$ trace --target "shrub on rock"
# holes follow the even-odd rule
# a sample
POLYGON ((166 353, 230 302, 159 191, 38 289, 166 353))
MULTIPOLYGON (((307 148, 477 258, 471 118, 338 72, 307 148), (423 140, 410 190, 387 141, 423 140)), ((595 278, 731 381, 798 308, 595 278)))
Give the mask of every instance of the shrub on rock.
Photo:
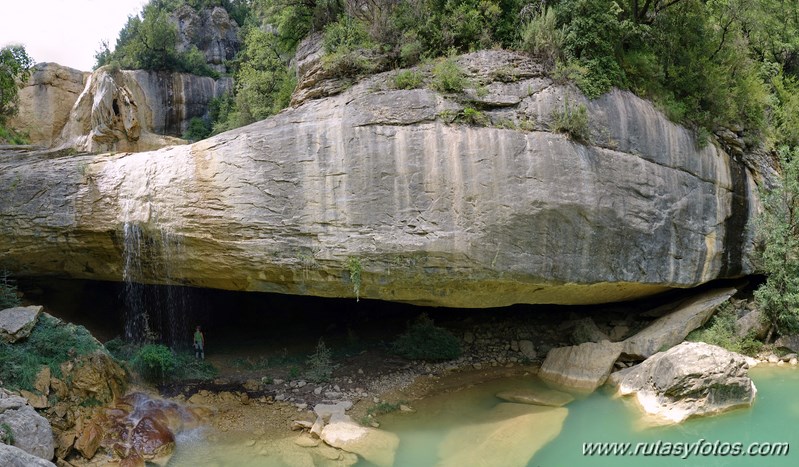
POLYGON ((434 324, 433 320, 423 313, 408 328, 393 344, 392 348, 395 353, 407 359, 420 360, 453 360, 461 355, 460 341, 449 331, 434 324))

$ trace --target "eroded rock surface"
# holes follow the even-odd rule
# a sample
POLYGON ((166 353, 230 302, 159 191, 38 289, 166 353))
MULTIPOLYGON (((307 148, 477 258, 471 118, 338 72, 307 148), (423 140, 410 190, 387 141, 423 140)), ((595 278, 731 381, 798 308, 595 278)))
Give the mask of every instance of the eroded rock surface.
POLYGON ((636 366, 625 370, 619 377, 613 377, 620 395, 634 395, 644 411, 659 420, 671 423, 678 423, 690 417, 715 414, 738 407, 752 405, 757 390, 748 375, 748 365, 745 357, 719 347, 699 342, 685 342, 665 352, 658 353, 636 366))
POLYGON ((49 461, 30 454, 16 447, 0 443, 0 465, 7 467, 55 467, 55 464, 49 461))
POLYGON ((85 82, 89 74, 81 71, 54 63, 38 63, 33 67, 31 75, 28 81, 19 91, 18 113, 8 121, 9 126, 27 133, 32 144, 49 147, 57 139, 66 123, 73 105, 83 90, 85 82))
POLYGON ((13 445, 31 455, 48 460, 54 457, 55 444, 50 423, 30 406, 25 399, 0 388, 0 425, 5 425, 10 429, 14 439, 13 445))
MULTIPOLYGON (((474 81, 487 82, 486 127, 449 122, 464 108, 458 99, 426 89, 391 90, 392 72, 373 76, 335 96, 310 101, 269 119, 197 143, 144 153, 93 156, 37 153, 0 157, 0 184, 14 188, 0 192, 0 209, 6 219, 0 226, 0 262, 17 275, 55 275, 103 280, 122 280, 127 253, 141 259, 142 282, 334 297, 364 297, 442 306, 491 307, 520 303, 586 304, 634 299, 675 287, 690 287, 721 277, 736 277, 750 272, 756 188, 748 170, 711 145, 699 149, 690 131, 668 122, 651 104, 620 90, 588 102, 573 88, 555 85, 526 56, 502 51, 483 51, 459 59, 474 81), (564 109, 566 102, 587 107, 592 144, 584 145, 547 130, 552 113, 564 109), (147 251, 131 252, 134 234, 147 251), (360 285, 351 282, 353 267, 360 269, 360 285)), ((145 76, 138 72, 125 74, 125 81, 145 76)), ((124 132, 124 123, 116 123, 112 132, 124 132)), ((87 135, 93 126, 88 125, 75 134, 87 135)))
POLYGON ((539 371, 538 376, 543 380, 554 385, 583 392, 591 392, 600 386, 604 384, 622 350, 622 344, 604 341, 600 343, 584 343, 580 345, 556 348, 550 350, 539 371))
POLYGON ((180 73, 130 70, 115 71, 108 68, 101 68, 89 76, 85 87, 70 112, 69 118, 54 145, 92 152, 111 151, 143 151, 186 142, 179 139, 193 117, 207 117, 209 101, 232 89, 232 78, 215 79, 180 73))
POLYGON ((623 353, 630 356, 645 359, 661 351, 666 350, 682 342, 689 333, 705 324, 719 306, 728 300, 736 293, 738 289, 730 288, 712 290, 696 297, 688 298, 673 311, 659 318, 647 327, 624 341, 623 353))
POLYGON ((35 325, 42 310, 42 306, 29 306, 25 307, 17 307, 0 310, 0 341, 7 343, 13 343, 28 336, 35 325))

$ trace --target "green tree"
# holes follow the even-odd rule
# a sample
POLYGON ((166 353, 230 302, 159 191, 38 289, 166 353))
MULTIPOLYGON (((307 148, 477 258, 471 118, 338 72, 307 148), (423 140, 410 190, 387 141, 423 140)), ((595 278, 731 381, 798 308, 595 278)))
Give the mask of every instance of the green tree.
POLYGON ((0 125, 4 124, 7 118, 15 114, 17 109, 18 95, 19 86, 27 80, 30 74, 30 69, 33 65, 33 61, 28 55, 23 46, 19 45, 12 45, 0 49, 0 125))
POLYGON ((783 147, 778 151, 782 165, 782 184, 764 196, 764 210, 759 219, 758 231, 764 246, 761 256, 762 266, 768 277, 766 283, 755 292, 755 298, 766 318, 771 325, 766 341, 769 342, 774 332, 785 334, 799 331, 799 149, 783 147))

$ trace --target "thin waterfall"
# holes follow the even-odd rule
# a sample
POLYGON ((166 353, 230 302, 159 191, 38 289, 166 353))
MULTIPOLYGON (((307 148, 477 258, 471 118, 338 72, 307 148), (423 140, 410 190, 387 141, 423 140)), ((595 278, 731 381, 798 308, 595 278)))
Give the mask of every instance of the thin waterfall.
POLYGON ((160 284, 173 282, 177 275, 176 263, 184 251, 179 237, 163 229, 159 229, 152 234, 135 222, 124 222, 123 227, 123 258, 124 300, 126 307, 124 332, 126 340, 137 343, 148 342, 160 342, 174 348, 188 346, 187 336, 189 331, 186 320, 190 305, 190 293, 186 287, 171 285, 146 285, 147 282, 160 284))

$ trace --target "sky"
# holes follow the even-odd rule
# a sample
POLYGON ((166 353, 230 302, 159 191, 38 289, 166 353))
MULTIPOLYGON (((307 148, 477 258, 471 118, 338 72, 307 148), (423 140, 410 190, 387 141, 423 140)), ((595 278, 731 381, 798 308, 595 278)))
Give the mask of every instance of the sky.
POLYGON ((84 71, 90 71, 94 65, 94 55, 101 47, 101 41, 106 40, 113 49, 119 32, 126 23, 128 16, 138 14, 147 0, 0 0, 0 48, 10 44, 23 44, 29 56, 36 62, 54 62, 84 71))

